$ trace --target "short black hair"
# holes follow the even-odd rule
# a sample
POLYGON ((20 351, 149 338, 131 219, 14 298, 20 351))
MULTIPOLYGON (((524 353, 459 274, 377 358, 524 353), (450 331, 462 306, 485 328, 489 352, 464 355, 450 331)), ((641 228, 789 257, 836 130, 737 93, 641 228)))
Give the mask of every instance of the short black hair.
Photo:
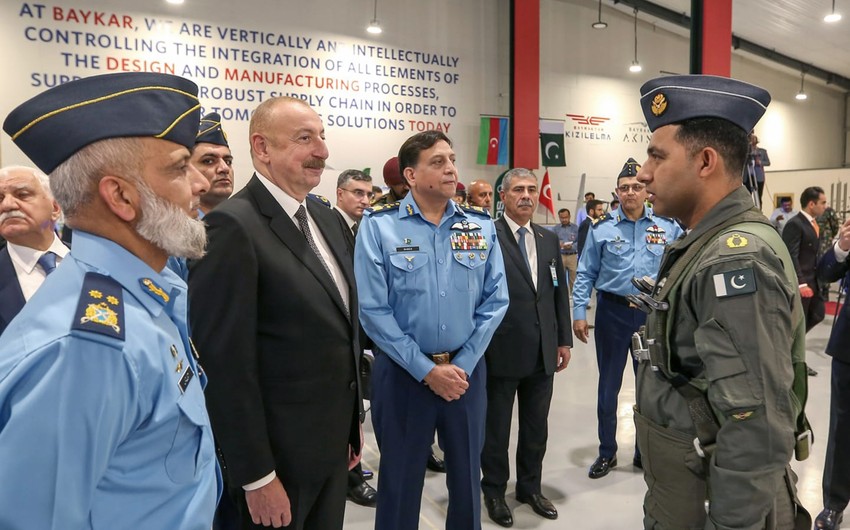
POLYGON ((730 177, 739 178, 744 169, 749 149, 748 133, 738 126, 727 120, 716 118, 694 118, 677 123, 679 128, 676 134, 676 140, 685 146, 691 157, 705 147, 710 147, 716 150, 722 158, 726 169, 730 177))
POLYGON ((805 188, 801 194, 801 199, 800 199, 802 208, 805 209, 810 202, 817 202, 821 194, 825 194, 823 188, 816 186, 805 188))
POLYGON ((566 208, 559 209, 557 213, 560 215, 560 214, 565 212, 569 214, 570 214, 570 210, 566 208))
POLYGON ((604 201, 599 200, 595 199, 591 199, 593 200, 588 201, 586 205, 586 213, 590 214, 590 213, 600 205, 605 205, 604 201))
POLYGON ((420 153, 432 147, 439 141, 445 141, 449 146, 453 146, 451 141, 442 131, 430 130, 413 135, 406 140, 401 147, 398 154, 400 172, 404 176, 404 170, 408 167, 413 167, 418 163, 420 153))

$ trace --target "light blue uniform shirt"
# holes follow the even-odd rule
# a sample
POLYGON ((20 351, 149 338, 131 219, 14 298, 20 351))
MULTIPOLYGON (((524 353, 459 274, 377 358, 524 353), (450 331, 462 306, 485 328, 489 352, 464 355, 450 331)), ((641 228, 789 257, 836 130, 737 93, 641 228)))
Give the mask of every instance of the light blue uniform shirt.
POLYGON ((560 248, 560 253, 569 255, 577 253, 578 226, 574 223, 570 223, 566 226, 559 224, 555 225, 550 228, 558 237, 561 244, 568 243, 572 243, 572 246, 568 249, 560 248))
POLYGON ((202 388, 204 378, 193 356, 187 331, 187 285, 167 267, 159 274, 118 244, 82 231, 75 231, 72 251, 0 336, 0 528, 7 530, 149 529, 210 530, 221 480, 202 388), (108 277, 85 275, 91 271, 108 277))
POLYGON ((574 289, 574 320, 586 320, 586 309, 592 288, 622 296, 639 292, 631 283, 631 278, 647 276, 655 279, 665 247, 677 239, 682 233, 680 226, 673 220, 653 214, 652 209, 645 206, 643 216, 636 221, 630 221, 620 208, 589 229, 587 239, 579 261, 574 289))
POLYGON ((363 328, 378 347, 420 382, 433 368, 433 360, 422 354, 459 350, 452 363, 471 375, 507 310, 508 296, 503 260, 493 223, 488 214, 462 208, 450 200, 438 227, 422 217, 410 192, 397 206, 366 212, 359 228, 355 252, 355 272, 360 303, 360 317, 363 328))

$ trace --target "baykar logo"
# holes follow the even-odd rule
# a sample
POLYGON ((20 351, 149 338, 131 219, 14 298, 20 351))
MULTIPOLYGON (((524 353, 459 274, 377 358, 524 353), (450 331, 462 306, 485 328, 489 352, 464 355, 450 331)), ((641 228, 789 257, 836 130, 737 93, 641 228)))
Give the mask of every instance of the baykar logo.
POLYGON ((625 143, 648 144, 651 138, 651 133, 646 123, 642 121, 637 121, 624 124, 624 128, 622 140, 625 143))
POLYGON ((572 114, 568 113, 565 115, 572 120, 565 132, 565 140, 572 140, 611 141, 611 136, 604 124, 612 119, 607 117, 579 114, 572 114))

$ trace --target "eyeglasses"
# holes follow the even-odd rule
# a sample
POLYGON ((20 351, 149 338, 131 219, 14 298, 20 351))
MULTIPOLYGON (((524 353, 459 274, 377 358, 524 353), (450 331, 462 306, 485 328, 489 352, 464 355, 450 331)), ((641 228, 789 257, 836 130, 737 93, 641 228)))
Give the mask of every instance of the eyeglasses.
POLYGON ((371 191, 366 191, 358 189, 352 190, 345 188, 338 188, 348 192, 352 194, 359 199, 367 198, 371 200, 375 197, 375 193, 371 191))
POLYGON ((630 185, 626 184, 618 186, 619 192, 623 193, 627 193, 631 190, 638 193, 644 190, 646 186, 641 183, 637 183, 630 185))

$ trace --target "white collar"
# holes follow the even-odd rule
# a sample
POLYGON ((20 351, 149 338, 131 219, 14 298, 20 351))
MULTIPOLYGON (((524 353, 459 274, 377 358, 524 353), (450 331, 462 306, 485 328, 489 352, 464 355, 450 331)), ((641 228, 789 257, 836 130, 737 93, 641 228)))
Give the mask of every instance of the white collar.
POLYGON ((49 248, 43 251, 28 247, 7 242, 7 247, 12 261, 17 263, 18 266, 28 274, 32 272, 41 256, 47 252, 54 252, 59 258, 63 258, 68 254, 69 250, 59 238, 54 234, 54 238, 49 248))

